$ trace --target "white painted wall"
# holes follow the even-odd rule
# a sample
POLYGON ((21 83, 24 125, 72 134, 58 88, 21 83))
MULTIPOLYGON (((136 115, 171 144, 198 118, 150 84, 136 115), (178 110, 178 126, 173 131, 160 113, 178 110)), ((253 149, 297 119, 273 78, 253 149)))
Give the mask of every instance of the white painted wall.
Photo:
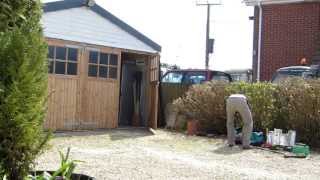
POLYGON ((81 7, 58 11, 45 13, 42 18, 42 22, 44 29, 44 33, 46 37, 66 40, 85 43, 125 49, 141 51, 155 53, 156 51, 146 44, 135 37, 131 35, 119 27, 103 17, 91 10, 86 7, 81 7))

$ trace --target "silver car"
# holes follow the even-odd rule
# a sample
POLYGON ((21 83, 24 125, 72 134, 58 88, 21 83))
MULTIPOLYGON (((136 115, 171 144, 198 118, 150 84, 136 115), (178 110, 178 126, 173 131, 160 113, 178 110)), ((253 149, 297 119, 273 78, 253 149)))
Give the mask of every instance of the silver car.
POLYGON ((285 67, 278 69, 274 75, 271 81, 273 83, 278 83, 286 79, 293 77, 310 78, 311 78, 315 76, 314 69, 313 67, 305 66, 291 66, 289 67, 285 67))

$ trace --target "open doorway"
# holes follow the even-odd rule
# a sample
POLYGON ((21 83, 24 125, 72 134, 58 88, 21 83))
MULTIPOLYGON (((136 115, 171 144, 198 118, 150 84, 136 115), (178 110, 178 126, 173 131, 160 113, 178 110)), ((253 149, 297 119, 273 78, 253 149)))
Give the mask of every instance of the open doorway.
POLYGON ((119 126, 127 126, 146 127, 148 126, 147 95, 147 88, 148 82, 147 71, 147 67, 146 56, 129 53, 122 53, 121 58, 122 56, 122 65, 121 76, 120 99, 120 107, 119 122, 119 126))

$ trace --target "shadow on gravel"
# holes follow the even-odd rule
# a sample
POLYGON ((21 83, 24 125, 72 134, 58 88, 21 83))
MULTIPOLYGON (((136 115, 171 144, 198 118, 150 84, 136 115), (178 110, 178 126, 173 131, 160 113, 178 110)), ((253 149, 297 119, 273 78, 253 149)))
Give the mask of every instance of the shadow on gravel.
POLYGON ((218 154, 228 155, 237 154, 243 152, 243 149, 242 151, 241 147, 238 146, 230 147, 226 145, 223 145, 217 148, 218 149, 213 150, 213 153, 218 154))
POLYGON ((154 133, 149 130, 145 128, 119 128, 121 129, 113 130, 115 133, 108 134, 110 135, 110 139, 113 141, 128 139, 133 139, 145 137, 154 135, 154 133))
POLYGON ((151 136, 155 134, 146 128, 141 128, 127 127, 125 128, 111 129, 107 130, 105 129, 90 131, 64 131, 56 132, 55 131, 54 136, 58 138, 61 137, 79 137, 92 136, 107 135, 111 137, 109 138, 113 141, 128 139, 134 139, 149 136, 151 136))

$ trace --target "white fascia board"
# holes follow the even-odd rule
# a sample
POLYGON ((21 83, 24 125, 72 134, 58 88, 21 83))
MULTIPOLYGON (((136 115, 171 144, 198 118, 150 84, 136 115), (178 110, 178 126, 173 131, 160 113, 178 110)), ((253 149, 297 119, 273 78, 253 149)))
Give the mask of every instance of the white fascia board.
POLYGON ((292 3, 309 2, 320 2, 320 0, 244 0, 244 3, 248 6, 258 6, 261 2, 261 5, 265 5, 278 4, 287 4, 292 3))

